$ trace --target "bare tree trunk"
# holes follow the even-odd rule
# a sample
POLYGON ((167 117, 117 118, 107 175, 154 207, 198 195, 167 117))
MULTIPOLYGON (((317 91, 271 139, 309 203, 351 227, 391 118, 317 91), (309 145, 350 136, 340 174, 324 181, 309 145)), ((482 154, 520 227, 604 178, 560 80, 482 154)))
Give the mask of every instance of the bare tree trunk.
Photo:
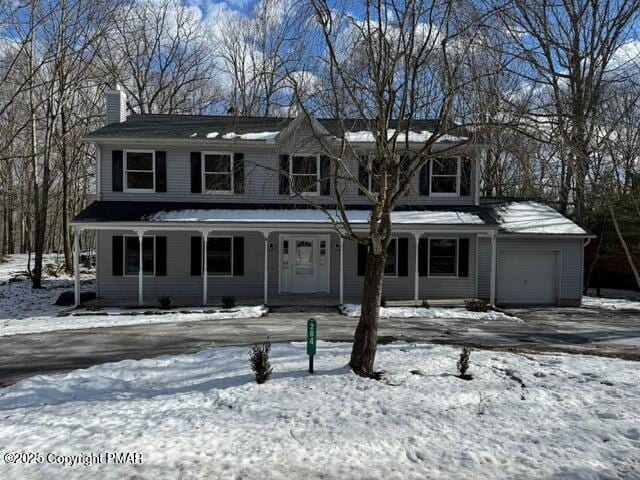
POLYGON ((613 222, 616 232, 624 250, 629 264, 633 272, 637 285, 640 289, 640 275, 638 271, 631 253, 628 247, 626 242, 623 237, 612 206, 609 202, 609 207, 611 218, 613 222))
POLYGON ((586 295, 591 282, 591 279, 596 266, 601 260, 601 251, 605 236, 606 232, 605 228, 607 216, 603 216, 601 232, 598 240, 598 244, 593 262, 591 263, 583 289, 583 294, 586 295))
POLYGON ((374 377, 374 365, 377 343, 377 336, 379 317, 379 307, 381 302, 383 278, 386 261, 386 253, 379 255, 370 252, 368 256, 361 300, 361 313, 358 325, 356 329, 350 364, 354 372, 360 375, 370 377, 374 377))

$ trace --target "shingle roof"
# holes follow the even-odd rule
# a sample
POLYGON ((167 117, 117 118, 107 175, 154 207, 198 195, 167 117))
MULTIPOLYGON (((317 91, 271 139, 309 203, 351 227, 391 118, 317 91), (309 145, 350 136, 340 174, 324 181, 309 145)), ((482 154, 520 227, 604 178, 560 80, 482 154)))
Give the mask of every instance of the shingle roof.
MULTIPOLYGON (((186 139, 191 138, 199 140, 206 139, 208 134, 214 132, 218 134, 215 138, 220 139, 223 135, 231 133, 242 134, 264 132, 281 132, 295 119, 291 118, 277 117, 231 116, 209 116, 165 114, 132 114, 123 123, 112 123, 94 131, 86 136, 91 139, 119 137, 128 138, 177 138, 186 139)), ((352 132, 365 131, 369 129, 368 121, 361 119, 345 119, 341 122, 336 119, 321 118, 317 121, 332 135, 337 135, 343 130, 352 132)), ((428 119, 412 121, 411 131, 432 131, 436 128, 437 120, 428 119)), ((465 137, 467 133, 464 129, 459 128, 449 133, 465 137)), ((388 128, 395 129, 403 122, 391 121, 388 128)))

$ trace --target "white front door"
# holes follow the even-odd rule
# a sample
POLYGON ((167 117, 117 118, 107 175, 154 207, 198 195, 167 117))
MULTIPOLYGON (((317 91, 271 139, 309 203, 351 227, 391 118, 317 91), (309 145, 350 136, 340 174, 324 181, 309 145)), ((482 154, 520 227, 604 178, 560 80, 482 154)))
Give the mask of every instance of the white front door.
POLYGON ((297 293, 309 293, 317 291, 318 268, 317 261, 317 237, 292 237, 293 251, 292 292, 297 293))

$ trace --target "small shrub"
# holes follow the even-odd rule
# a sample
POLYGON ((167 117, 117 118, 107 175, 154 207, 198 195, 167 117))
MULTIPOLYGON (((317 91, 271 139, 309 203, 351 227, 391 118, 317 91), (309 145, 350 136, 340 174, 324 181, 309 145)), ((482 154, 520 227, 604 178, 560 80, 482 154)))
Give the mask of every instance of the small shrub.
POLYGON ((459 372, 459 377, 469 381, 473 377, 465 372, 469 371, 468 370, 471 351, 470 347, 465 346, 460 354, 459 359, 457 363, 457 367, 459 372))
POLYGON ((161 309, 165 309, 166 310, 170 309, 172 304, 172 300, 170 297, 166 296, 163 296, 159 297, 158 302, 160 306, 161 309))
POLYGON ((487 301, 478 299, 465 300, 465 307, 468 311, 477 312, 487 312, 489 309, 489 305, 487 301))
POLYGON ((251 368, 255 375, 257 384, 263 384, 268 380, 272 372, 272 368, 269 360, 269 356, 271 345, 269 341, 262 343, 257 343, 251 347, 249 352, 251 368))
POLYGON ((386 307, 387 301, 385 296, 381 296, 380 301, 380 306, 382 307, 386 307))
POLYGON ((45 276, 54 277, 56 278, 61 276, 63 274, 64 270, 64 265, 62 264, 46 263, 43 269, 45 276))
POLYGON ((426 299, 422 300, 422 308, 428 309, 429 307, 430 309, 430 305, 426 299))
POLYGON ((236 306, 236 300, 234 296, 224 296, 226 297, 222 297, 222 302, 223 308, 228 309, 232 308, 236 306))

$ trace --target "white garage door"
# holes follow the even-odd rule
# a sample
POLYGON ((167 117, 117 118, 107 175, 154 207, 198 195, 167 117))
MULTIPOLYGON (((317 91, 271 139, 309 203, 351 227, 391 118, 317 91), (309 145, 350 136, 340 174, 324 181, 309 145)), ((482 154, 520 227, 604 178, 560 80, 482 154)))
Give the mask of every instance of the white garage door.
POLYGON ((540 250, 499 250, 498 255, 497 282, 497 304, 557 304, 557 283, 558 279, 557 262, 557 252, 540 250))

